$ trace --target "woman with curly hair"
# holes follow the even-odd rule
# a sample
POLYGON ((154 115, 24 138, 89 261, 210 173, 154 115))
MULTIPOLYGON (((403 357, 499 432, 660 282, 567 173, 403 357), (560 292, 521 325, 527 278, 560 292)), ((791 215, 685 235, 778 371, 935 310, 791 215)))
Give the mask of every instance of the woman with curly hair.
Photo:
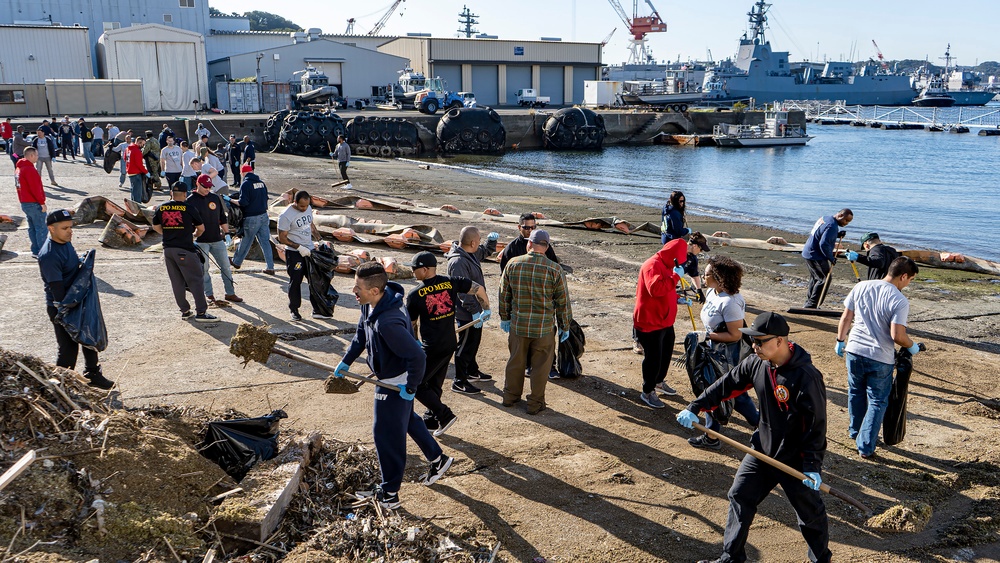
MULTIPOLYGON (((707 331, 706 340, 715 350, 723 353, 732 368, 740 362, 742 334, 739 329, 745 326, 745 315, 746 303, 740 292, 743 274, 743 267, 729 256, 716 255, 709 259, 704 272, 705 294, 705 303, 701 310, 701 320, 707 331)), ((734 400, 734 410, 742 414, 752 426, 756 427, 759 420, 759 414, 755 405, 747 393, 743 393, 734 400)), ((719 440, 709 438, 707 434, 687 440, 692 446, 701 448, 720 449, 721 444, 719 440)), ((718 431, 721 425, 706 412, 706 428, 718 431)), ((718 378, 726 374, 720 373, 718 378)))

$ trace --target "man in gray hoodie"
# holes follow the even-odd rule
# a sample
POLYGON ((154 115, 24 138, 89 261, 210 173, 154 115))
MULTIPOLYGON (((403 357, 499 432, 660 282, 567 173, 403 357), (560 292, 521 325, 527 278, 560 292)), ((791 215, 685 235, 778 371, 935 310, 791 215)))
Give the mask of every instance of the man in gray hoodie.
MULTIPOLYGON (((460 231, 460 241, 453 243, 451 250, 444 256, 448 259, 448 277, 465 277, 485 288, 484 277, 480 261, 495 253, 499 234, 495 232, 489 233, 485 244, 481 244, 482 240, 479 230, 473 226, 467 226, 460 231)), ((469 381, 489 381, 493 377, 480 371, 476 358, 482 337, 482 328, 472 327, 459 334, 458 347, 455 354, 455 384, 464 386, 469 381)), ((457 325, 461 326, 470 323, 474 315, 482 311, 482 307, 476 297, 470 294, 460 294, 456 314, 457 325)))

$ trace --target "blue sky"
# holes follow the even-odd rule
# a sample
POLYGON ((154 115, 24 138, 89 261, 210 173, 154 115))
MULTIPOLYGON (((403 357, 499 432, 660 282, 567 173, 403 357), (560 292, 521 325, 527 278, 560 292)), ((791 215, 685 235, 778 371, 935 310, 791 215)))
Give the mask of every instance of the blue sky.
MULTIPOLYGON (((872 39, 877 41, 887 59, 930 59, 936 63, 950 41, 959 65, 972 65, 989 60, 1000 60, 1000 44, 995 39, 996 22, 1000 20, 1000 0, 962 0, 948 3, 926 0, 840 0, 836 1, 772 0, 769 38, 775 48, 791 51, 792 59, 848 59, 853 47, 855 60, 875 56, 872 39)), ((384 28, 383 34, 429 33, 442 37, 454 37, 458 28, 458 14, 465 4, 479 17, 478 31, 508 39, 537 39, 542 36, 599 43, 613 28, 618 28, 604 52, 605 63, 622 62, 627 56, 627 30, 607 0, 405 0, 384 28)), ((679 1, 651 0, 668 25, 668 32, 650 35, 649 43, 657 59, 706 59, 708 49, 716 60, 733 54, 754 0, 725 0, 679 1)), ((393 2, 389 0, 349 1, 307 0, 279 3, 269 0, 210 0, 210 4, 223 12, 261 10, 276 13, 306 27, 319 27, 325 32, 344 33, 348 17, 357 18, 356 32, 363 34, 370 30, 393 2)), ((621 0, 626 13, 631 14, 633 2, 621 0)), ((648 6, 641 0, 640 15, 648 15, 648 6)))

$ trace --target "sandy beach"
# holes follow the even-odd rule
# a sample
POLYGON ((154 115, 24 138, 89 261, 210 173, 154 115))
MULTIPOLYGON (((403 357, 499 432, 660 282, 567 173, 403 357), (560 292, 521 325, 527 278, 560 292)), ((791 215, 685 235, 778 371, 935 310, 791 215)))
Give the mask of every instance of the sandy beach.
MULTIPOLYGON (((742 455, 726 446, 719 452, 693 449, 673 416, 694 398, 684 369, 673 365, 666 380, 681 392, 657 412, 638 402, 641 357, 631 352, 631 319, 638 268, 660 246, 658 237, 553 227, 553 248, 566 268, 574 317, 585 329, 584 378, 548 382, 548 409, 535 417, 500 404, 507 340, 493 320, 484 332, 479 364, 494 377, 478 396, 465 396, 446 390, 444 398, 460 420, 439 442, 457 462, 441 481, 428 488, 414 482, 424 464, 411 442, 407 478, 400 493, 405 514, 430 519, 450 533, 492 537, 503 545, 496 561, 622 562, 689 561, 719 557, 728 503, 726 495, 742 455)), ((933 505, 935 515, 922 533, 886 533, 867 528, 859 511, 830 496, 824 498, 830 519, 831 548, 839 561, 990 561, 1000 559, 1000 426, 997 355, 1000 351, 1000 286, 996 277, 926 267, 905 293, 911 300, 910 333, 928 349, 915 358, 906 441, 890 448, 880 444, 877 458, 862 461, 847 434, 846 367, 833 351, 837 318, 789 316, 793 339, 811 353, 827 384, 829 419, 824 481, 860 499, 877 512, 899 503, 921 501, 933 505)), ((279 262, 277 276, 262 275, 263 262, 248 262, 234 278, 245 303, 213 311, 223 322, 199 326, 180 319, 169 290, 161 255, 130 249, 105 249, 97 243, 103 223, 76 228, 75 249, 99 248, 96 269, 111 342, 102 359, 106 375, 118 381, 124 406, 175 405, 237 410, 256 416, 281 407, 290 415, 282 424, 346 441, 371 442, 371 390, 350 396, 324 395, 322 371, 272 356, 268 363, 243 366, 226 348, 240 322, 268 323, 293 348, 327 363, 338 363, 359 315, 348 275, 333 278, 341 297, 332 321, 287 322, 287 276, 279 262)), ((348 195, 481 211, 491 207, 513 216, 529 210, 560 221, 615 216, 634 223, 659 222, 659 210, 476 176, 450 169, 362 157, 352 160, 353 192, 329 186, 339 178, 329 160, 264 154, 256 165, 272 196, 294 187, 328 199, 348 195)), ((0 347, 54 360, 55 346, 36 265, 29 255, 26 230, 12 231, 0 259, 0 274, 7 297, 0 311, 0 347)), ((750 316, 803 304, 806 273, 800 254, 717 247, 711 252, 729 254, 746 267, 743 289, 750 316)), ((748 542, 752 561, 803 561, 806 548, 784 494, 778 488, 761 505, 748 542)), ((58 162, 55 174, 64 188, 48 188, 50 208, 69 207, 88 195, 102 195, 118 202, 128 195, 102 169, 58 162)), ((466 222, 455 218, 364 210, 321 212, 436 227, 446 239, 455 239, 466 222)), ((777 235, 801 243, 802 235, 689 215, 691 229, 762 239, 777 235)), ((827 306, 837 309, 854 281, 848 263, 838 262, 827 306)), ((484 233, 496 230, 505 242, 517 235, 514 222, 472 221, 484 233)), ((0 214, 21 215, 13 189, 0 192, 0 214)), ((752 430, 740 420, 724 428, 725 435, 747 444, 752 430)), ((414 253, 367 244, 368 251, 407 263, 414 253)), ((499 265, 485 264, 487 290, 493 299, 499 284, 499 265)), ((692 325, 683 307, 675 324, 679 342, 692 325)), ((306 561, 310 552, 300 545, 287 560, 306 561)), ((62 553, 66 560, 86 560, 84 554, 62 553)), ((336 242, 338 253, 361 246, 336 242)))

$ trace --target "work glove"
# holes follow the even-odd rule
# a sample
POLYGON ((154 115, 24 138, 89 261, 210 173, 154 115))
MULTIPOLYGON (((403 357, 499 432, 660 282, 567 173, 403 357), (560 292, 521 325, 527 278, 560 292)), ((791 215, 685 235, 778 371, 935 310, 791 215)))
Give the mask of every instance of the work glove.
POLYGON ((398 385, 401 398, 407 401, 413 401, 415 396, 415 391, 412 391, 404 385, 398 385))
POLYGON ((565 331, 560 331, 559 336, 559 341, 560 343, 564 342, 569 339, 570 335, 570 331, 568 330, 563 330, 565 331))
POLYGON ((838 238, 845 238, 847 233, 846 230, 840 230, 838 233, 838 238))
POLYGON ((682 232, 682 236, 687 236, 691 234, 692 232, 693 231, 689 228, 684 228, 682 232))
POLYGON ((697 292, 697 299, 700 304, 705 304, 706 302, 706 298, 704 292, 701 288, 700 288, 696 290, 697 292))
POLYGON ((915 356, 920 351, 921 347, 921 345, 915 342, 914 342, 912 346, 906 349, 910 352, 911 356, 915 356))
POLYGON ((303 257, 307 257, 310 256, 311 252, 309 248, 304 246, 305 245, 299 245, 296 250, 297 250, 299 254, 303 257))
POLYGON ((845 341, 837 340, 835 347, 835 352, 838 356, 843 357, 846 345, 845 341))
POLYGON ((490 241, 496 241, 500 238, 498 237, 500 236, 498 232, 490 232, 487 236, 487 240, 490 241))
POLYGON ((330 152, 329 155, 331 158, 335 158, 333 157, 335 156, 333 152, 330 152))
POLYGON ((226 203, 229 203, 231 201, 231 197, 227 195, 223 195, 222 198, 226 203))
POLYGON ((846 256, 849 261, 853 262, 857 261, 859 255, 858 253, 854 251, 849 250, 846 252, 846 256))
POLYGON ((165 177, 165 173, 164 171, 160 171, 160 176, 161 178, 165 177))
POLYGON ((492 313, 490 309, 486 309, 473 316, 473 320, 478 321, 474 326, 474 328, 482 328, 484 322, 490 319, 492 313))
POLYGON ((336 368, 334 372, 334 376, 340 378, 346 377, 346 373, 350 366, 344 362, 342 360, 336 368))
POLYGON ((232 239, 231 235, 227 234, 225 236, 225 245, 228 247, 232 245, 232 239))
POLYGON ((503 332, 508 333, 510 332, 511 325, 511 321, 507 320, 506 321, 502 320, 500 324, 500 327, 503 332))
POLYGON ((678 277, 683 278, 685 275, 685 270, 680 266, 674 266, 673 271, 678 277))
POLYGON ((805 472, 803 473, 808 477, 802 481, 804 485, 813 490, 816 491, 820 490, 822 479, 820 473, 816 472, 805 472))
POLYGON ((691 306, 693 303, 691 299, 686 297, 678 297, 677 301, 678 305, 684 305, 691 306))
POLYGON ((689 429, 693 429, 693 424, 699 421, 698 416, 689 410, 685 409, 680 412, 676 417, 677 422, 684 427, 689 429))
POLYGON ((148 171, 145 175, 145 176, 147 179, 151 178, 151 175, 148 171))

